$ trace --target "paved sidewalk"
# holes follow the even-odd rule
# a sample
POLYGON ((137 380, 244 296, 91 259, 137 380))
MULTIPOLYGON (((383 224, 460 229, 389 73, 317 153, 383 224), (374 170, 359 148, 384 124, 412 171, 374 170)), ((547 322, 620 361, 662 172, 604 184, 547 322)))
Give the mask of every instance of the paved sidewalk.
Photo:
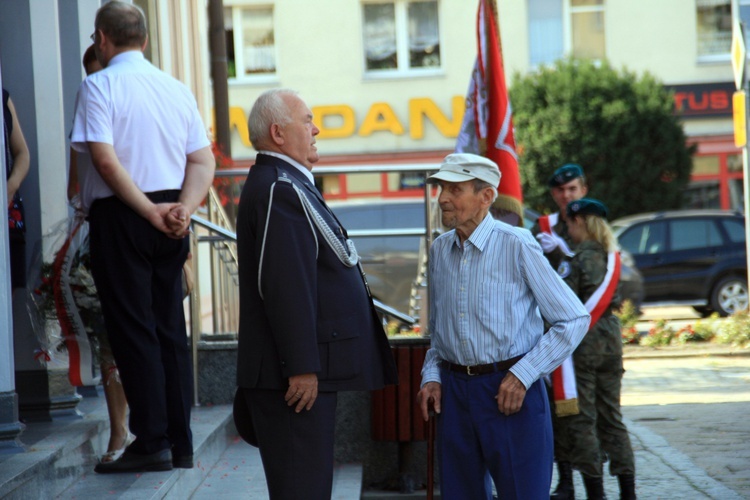
MULTIPOLYGON (((724 355, 705 356, 700 348, 693 350, 693 356, 683 350, 662 350, 658 355, 644 356, 649 350, 631 352, 625 362, 626 372, 623 383, 623 412, 631 437, 636 459, 638 497, 644 499, 700 499, 729 500, 750 498, 750 417, 750 356, 732 354, 724 347, 724 355)), ((192 498, 196 500, 212 500, 234 498, 267 499, 258 450, 236 438, 192 498)), ((366 498, 389 499, 405 499, 424 498, 424 490, 413 495, 368 491, 366 498)), ((605 488, 609 498, 620 498, 616 478, 606 476, 605 488)), ((357 500, 359 496, 354 489, 333 491, 336 500, 357 500)), ((578 498, 584 498, 584 487, 579 473, 575 473, 575 486, 578 498)), ((349 469, 345 473, 357 474, 349 469)))
MULTIPOLYGON (((730 498, 713 489, 706 489, 702 477, 709 477, 734 492, 736 498, 750 498, 750 391, 750 350, 739 351, 725 347, 723 352, 706 355, 699 349, 692 350, 699 355, 687 357, 679 350, 662 352, 663 358, 635 357, 626 358, 622 395, 623 415, 628 418, 630 431, 641 440, 644 451, 656 453, 675 470, 684 473, 682 481, 695 487, 697 496, 688 496, 683 498, 730 498), (675 355, 666 356, 671 351, 675 355)), ((638 484, 645 486, 652 481, 654 473, 637 463, 638 484)))

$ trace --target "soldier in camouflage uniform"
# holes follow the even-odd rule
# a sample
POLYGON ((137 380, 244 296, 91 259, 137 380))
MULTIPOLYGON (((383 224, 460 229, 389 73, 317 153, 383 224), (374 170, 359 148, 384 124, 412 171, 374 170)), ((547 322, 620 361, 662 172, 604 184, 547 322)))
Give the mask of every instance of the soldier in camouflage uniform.
POLYGON ((548 183, 551 195, 560 210, 549 216, 553 226, 552 230, 561 239, 552 237, 542 232, 538 220, 534 225, 531 231, 538 239, 547 258, 555 269, 566 255, 567 251, 560 243, 560 239, 565 242, 570 250, 575 248, 568 234, 566 208, 569 202, 577 200, 586 196, 588 189, 582 167, 576 164, 570 163, 556 169, 548 183))
MULTIPOLYGON (((581 471, 589 499, 604 498, 602 449, 610 459, 610 474, 618 476, 622 499, 635 499, 635 470, 634 457, 626 426, 622 421, 620 406, 620 395, 623 370, 621 333, 619 320, 611 311, 619 305, 620 300, 616 292, 610 304, 576 349, 573 356, 578 394, 579 414, 564 418, 570 445, 569 456, 574 468, 581 471)), ((582 301, 586 302, 604 281, 607 270, 608 253, 617 251, 615 238, 606 222, 606 206, 595 200, 584 198, 567 204, 569 234, 576 247, 575 256, 561 263, 558 272, 582 301)))
MULTIPOLYGON (((588 191, 583 170, 580 165, 570 163, 562 166, 555 171, 549 180, 550 194, 559 208, 559 212, 548 216, 551 228, 564 243, 567 249, 563 250, 559 240, 542 232, 538 219, 531 230, 539 241, 548 260, 554 269, 558 269, 561 262, 573 254, 567 255, 565 251, 574 249, 575 245, 569 236, 566 209, 568 203, 584 197, 588 191)), ((567 438, 566 423, 567 417, 558 417, 553 409, 551 413, 554 439, 554 454, 558 469, 558 483, 554 491, 551 495, 551 500, 571 500, 575 499, 571 460, 569 455, 570 445, 567 438)), ((548 387, 551 408, 555 408, 554 399, 551 388, 548 387)))

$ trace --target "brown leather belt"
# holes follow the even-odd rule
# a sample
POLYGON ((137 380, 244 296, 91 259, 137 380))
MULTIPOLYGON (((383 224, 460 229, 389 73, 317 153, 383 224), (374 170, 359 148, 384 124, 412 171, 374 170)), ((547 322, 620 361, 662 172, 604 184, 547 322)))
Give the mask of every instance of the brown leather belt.
POLYGON ((468 366, 454 364, 444 360, 441 361, 441 367, 453 371, 466 374, 470 376, 487 374, 510 369, 510 368, 525 355, 520 355, 509 359, 498 362, 487 364, 468 366))

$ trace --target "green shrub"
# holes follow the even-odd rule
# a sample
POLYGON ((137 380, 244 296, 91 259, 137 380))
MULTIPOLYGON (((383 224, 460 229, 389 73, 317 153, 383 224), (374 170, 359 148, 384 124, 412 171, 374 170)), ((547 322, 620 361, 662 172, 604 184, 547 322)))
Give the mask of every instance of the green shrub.
POLYGON ((724 344, 729 344, 743 348, 750 347, 750 316, 746 310, 732 315, 720 322, 716 322, 716 333, 715 338, 717 342, 724 344))
POLYGON ((632 301, 626 299, 623 301, 619 310, 614 311, 614 315, 618 318, 623 329, 628 329, 635 326, 639 318, 638 313, 632 301))
POLYGON ((669 345, 676 334, 676 332, 674 328, 667 326, 667 321, 662 319, 655 322, 654 326, 649 330, 648 334, 640 339, 640 345, 651 347, 665 346, 669 345))
POLYGON ((676 337, 675 339, 678 343, 683 344, 690 342, 703 342, 711 340, 715 335, 715 326, 714 322, 702 322, 699 320, 693 325, 689 325, 677 331, 676 337))

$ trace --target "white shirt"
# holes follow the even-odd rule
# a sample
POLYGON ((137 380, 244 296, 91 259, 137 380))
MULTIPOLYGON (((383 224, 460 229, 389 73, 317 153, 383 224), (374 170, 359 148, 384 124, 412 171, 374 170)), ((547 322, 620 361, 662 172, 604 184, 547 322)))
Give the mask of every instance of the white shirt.
MULTIPOLYGON (((98 142, 112 145, 119 160, 138 188, 145 193, 164 190, 178 190, 182 188, 187 160, 187 155, 210 145, 195 99, 188 88, 182 83, 155 67, 137 50, 122 52, 112 58, 106 68, 87 77, 80 86, 75 109, 71 145, 76 151, 88 154, 88 142, 98 142)), ((81 183, 89 186, 88 192, 82 192, 82 203, 86 212, 93 200, 114 195, 92 167, 85 172, 86 179, 80 174, 81 183)))
POLYGON ((430 303, 429 318, 431 347, 427 352, 422 372, 422 385, 431 381, 440 382, 439 361, 443 360, 462 365, 486 364, 506 360, 522 354, 526 354, 511 370, 527 388, 540 377, 551 372, 571 354, 588 330, 589 316, 582 303, 551 267, 543 254, 539 245, 530 232, 495 220, 488 214, 462 245, 454 229, 436 238, 430 250, 430 303), (545 335, 543 315, 553 325, 545 335))
POLYGON ((81 201, 81 207, 84 213, 88 213, 91 202, 98 197, 96 193, 107 192, 112 192, 95 169, 91 156, 87 150, 84 152, 77 152, 76 159, 76 166, 79 185, 79 197, 81 201))

